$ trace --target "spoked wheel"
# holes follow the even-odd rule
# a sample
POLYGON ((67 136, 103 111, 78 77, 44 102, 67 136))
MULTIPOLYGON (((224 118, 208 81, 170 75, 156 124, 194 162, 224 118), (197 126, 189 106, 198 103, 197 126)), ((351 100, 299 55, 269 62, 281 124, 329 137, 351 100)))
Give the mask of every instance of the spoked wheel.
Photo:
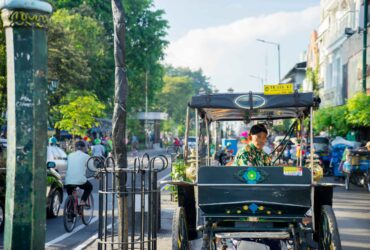
POLYGON ((345 189, 348 190, 349 190, 350 180, 350 175, 351 174, 347 173, 345 179, 345 189))
POLYGON ((174 213, 172 229, 172 250, 188 250, 189 248, 188 233, 188 229, 184 208, 182 207, 178 207, 174 213))
POLYGON ((77 215, 74 212, 74 200, 72 196, 68 196, 65 202, 64 207, 64 211, 63 218, 65 230, 68 232, 71 232, 74 228, 76 224, 77 219, 77 215))
POLYGON ((81 207, 81 215, 83 224, 88 225, 91 221, 93 217, 94 207, 94 203, 92 194, 90 194, 88 200, 86 201, 87 205, 81 207))
POLYGON ((319 250, 341 250, 341 244, 336 219, 333 210, 331 206, 324 205, 323 207, 322 205, 321 213, 319 229, 319 250))

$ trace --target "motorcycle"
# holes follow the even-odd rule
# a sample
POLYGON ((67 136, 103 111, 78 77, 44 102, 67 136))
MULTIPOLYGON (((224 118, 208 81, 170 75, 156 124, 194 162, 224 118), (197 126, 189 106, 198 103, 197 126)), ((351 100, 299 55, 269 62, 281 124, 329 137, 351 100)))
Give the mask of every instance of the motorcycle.
POLYGON ((345 187, 348 191, 351 183, 358 186, 362 186, 366 188, 370 193, 370 152, 368 151, 353 150, 349 150, 347 159, 343 165, 343 170, 342 170, 345 175, 345 187))

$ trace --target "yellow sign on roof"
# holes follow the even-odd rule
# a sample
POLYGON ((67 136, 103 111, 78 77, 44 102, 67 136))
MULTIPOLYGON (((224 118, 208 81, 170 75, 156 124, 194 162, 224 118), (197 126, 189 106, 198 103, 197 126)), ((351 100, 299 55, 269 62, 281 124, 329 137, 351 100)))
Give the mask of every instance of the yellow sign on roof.
POLYGON ((268 85, 264 85, 264 95, 279 95, 290 94, 294 93, 294 85, 291 83, 287 84, 282 84, 268 85))

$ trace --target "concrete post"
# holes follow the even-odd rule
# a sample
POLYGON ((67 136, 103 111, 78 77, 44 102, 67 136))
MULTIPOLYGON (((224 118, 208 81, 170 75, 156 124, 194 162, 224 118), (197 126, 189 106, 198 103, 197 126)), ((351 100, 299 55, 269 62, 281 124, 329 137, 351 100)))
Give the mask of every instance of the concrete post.
POLYGON ((47 127, 47 41, 46 32, 49 16, 52 10, 50 5, 46 2, 33 0, 2 0, 0 4, 1 13, 6 35, 7 57, 8 129, 7 133, 8 143, 7 154, 6 201, 4 249, 44 249, 45 238, 46 208, 46 161, 47 127))

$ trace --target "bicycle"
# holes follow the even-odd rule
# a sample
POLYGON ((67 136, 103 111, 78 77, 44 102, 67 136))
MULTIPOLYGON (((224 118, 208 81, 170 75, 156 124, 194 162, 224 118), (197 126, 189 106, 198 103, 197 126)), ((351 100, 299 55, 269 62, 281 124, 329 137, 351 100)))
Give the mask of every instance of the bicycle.
POLYGON ((176 154, 181 153, 181 146, 179 145, 171 145, 166 148, 166 152, 167 154, 176 153, 176 154))
POLYGON ((76 185, 72 191, 72 195, 69 195, 66 200, 64 205, 64 209, 63 218, 65 230, 68 232, 72 232, 75 226, 77 221, 77 217, 80 216, 83 224, 88 225, 91 221, 93 217, 94 207, 93 197, 91 193, 86 201, 86 205, 83 206, 79 205, 79 201, 78 192, 80 190, 76 185))

